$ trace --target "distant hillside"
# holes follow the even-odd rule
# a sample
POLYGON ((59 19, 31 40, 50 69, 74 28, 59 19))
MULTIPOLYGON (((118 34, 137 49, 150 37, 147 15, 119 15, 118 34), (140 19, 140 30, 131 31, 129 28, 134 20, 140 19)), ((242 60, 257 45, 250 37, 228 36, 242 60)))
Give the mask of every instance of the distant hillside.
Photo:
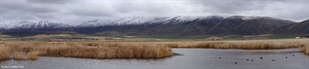
POLYGON ((8 29, 10 26, 6 24, 0 23, 0 33, 5 31, 8 30, 8 29))
POLYGON ((74 27, 69 25, 58 22, 41 21, 37 22, 21 21, 23 22, 21 22, 10 28, 7 29, 9 30, 4 31, 3 34, 6 34, 14 36, 27 36, 41 34, 54 34, 69 33, 73 33, 73 29, 74 27))
POLYGON ((139 36, 162 36, 175 37, 184 36, 207 35, 257 35, 264 34, 287 35, 304 35, 309 34, 308 28, 309 26, 308 20, 298 23, 287 20, 278 19, 269 17, 253 16, 177 16, 173 17, 129 17, 121 19, 116 21, 106 20, 92 20, 80 22, 75 22, 81 25, 74 25, 74 26, 60 22, 56 22, 42 21, 35 22, 23 21, 18 23, 14 23, 17 25, 0 25, 0 33, 15 36, 27 36, 41 34, 55 34, 70 33, 74 33, 90 35, 120 36, 128 35, 139 36))
POLYGON ((281 34, 290 35, 309 35, 309 18, 308 20, 302 21, 303 22, 288 25, 278 28, 276 32, 275 33, 279 35, 281 34))
POLYGON ((87 34, 104 35, 137 35, 158 36, 181 36, 202 35, 248 35, 265 34, 269 34, 275 31, 275 29, 281 26, 292 24, 294 23, 294 22, 286 20, 276 19, 268 17, 262 17, 254 16, 256 17, 236 16, 225 17, 219 16, 197 17, 192 17, 178 16, 180 17, 163 18, 159 19, 159 17, 157 20, 153 19, 145 18, 130 18, 135 20, 134 21, 127 19, 126 20, 128 21, 119 20, 124 23, 118 23, 115 25, 108 25, 90 29, 80 29, 76 28, 75 31, 81 33, 87 34), (146 20, 154 20, 156 21, 144 21, 146 20), (129 21, 129 24, 125 23, 129 21), (131 24, 130 22, 135 22, 131 24), (143 23, 138 23, 138 22, 142 22, 143 23))

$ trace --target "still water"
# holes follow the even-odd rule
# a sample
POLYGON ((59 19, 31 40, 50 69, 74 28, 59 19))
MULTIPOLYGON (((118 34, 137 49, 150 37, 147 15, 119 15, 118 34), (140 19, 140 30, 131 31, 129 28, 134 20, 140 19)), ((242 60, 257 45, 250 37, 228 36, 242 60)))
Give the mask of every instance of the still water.
POLYGON ((78 58, 56 57, 39 57, 39 59, 32 61, 28 60, 26 61, 8 60, 4 61, 0 61, 1 68, 5 69, 6 68, 10 68, 33 69, 123 69, 121 68, 130 69, 309 69, 309 57, 299 52, 299 49, 272 50, 250 50, 220 49, 187 49, 181 48, 183 49, 173 49, 173 52, 178 53, 184 55, 175 56, 167 58, 161 59, 90 59, 78 58))

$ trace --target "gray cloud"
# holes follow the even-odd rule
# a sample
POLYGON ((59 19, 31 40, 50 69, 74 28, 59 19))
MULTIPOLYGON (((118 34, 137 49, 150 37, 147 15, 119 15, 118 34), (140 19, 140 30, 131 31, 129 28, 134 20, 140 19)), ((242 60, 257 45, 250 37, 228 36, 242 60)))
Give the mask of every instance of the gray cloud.
MULTIPOLYGON (((207 8, 209 8, 213 10, 214 10, 214 12, 226 14, 233 14, 243 11, 248 11, 261 9, 265 7, 265 3, 257 1, 251 0, 245 0, 241 1, 237 0, 233 1, 226 1, 228 0, 222 1, 206 1, 208 0, 204 1, 198 0, 196 1, 192 1, 192 4, 197 4, 202 5, 207 8)), ((206 12, 208 11, 203 11, 206 12)))
POLYGON ((224 14, 227 15, 236 15, 255 16, 267 16, 272 17, 279 18, 296 21, 300 21, 309 18, 309 1, 307 0, 260 0, 262 1, 256 0, 232 0, 234 1, 229 0, 215 1, 205 0, 207 1, 199 0, 193 0, 195 1, 191 1, 191 4, 197 5, 201 5, 206 8, 210 8, 212 10, 204 10, 203 13, 212 13, 220 15, 224 14))
POLYGON ((0 0, 0 9, 1 23, 6 22, 19 21, 28 20, 32 21, 43 20, 60 21, 69 23, 82 20, 105 19, 109 19, 116 20, 125 17, 140 16, 149 17, 172 16, 197 16, 220 15, 233 15, 256 16, 266 16, 296 21, 300 21, 309 18, 309 1, 307 0, 261 0, 263 1, 257 0, 219 0, 221 1, 213 0, 157 0, 153 1, 145 0, 87 0, 0 0))
POLYGON ((78 3, 74 4, 66 5, 68 7, 64 8, 68 11, 64 12, 67 14, 81 16, 92 16, 97 17, 102 16, 102 17, 106 16, 110 16, 115 13, 116 13, 118 12, 114 12, 112 7, 108 5, 110 5, 111 4, 98 2, 92 3, 94 2, 90 3, 92 2, 88 3, 90 2, 86 2, 84 3, 78 3))
POLYGON ((74 1, 72 0, 26 0, 26 2, 31 3, 45 4, 63 4, 74 1))
POLYGON ((42 13, 53 12, 57 12, 59 11, 58 7, 60 6, 56 5, 50 5, 46 6, 48 5, 38 4, 29 4, 25 2, 19 1, 1 1, 1 9, 9 9, 9 11, 20 11, 27 12, 42 13))

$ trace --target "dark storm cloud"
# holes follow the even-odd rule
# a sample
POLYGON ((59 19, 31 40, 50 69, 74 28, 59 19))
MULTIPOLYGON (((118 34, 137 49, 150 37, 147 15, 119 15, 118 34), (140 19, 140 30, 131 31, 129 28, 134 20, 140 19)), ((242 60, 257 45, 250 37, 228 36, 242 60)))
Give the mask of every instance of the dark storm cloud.
POLYGON ((256 16, 266 16, 285 19, 296 21, 300 21, 309 18, 309 1, 307 0, 219 0, 221 1, 215 0, 156 0, 152 1, 148 0, 0 0, 0 9, 1 22, 6 22, 26 20, 48 20, 68 22, 72 22, 80 20, 105 19, 109 19, 116 20, 124 17, 141 16, 149 17, 162 16, 197 16, 220 15, 233 15, 256 16))

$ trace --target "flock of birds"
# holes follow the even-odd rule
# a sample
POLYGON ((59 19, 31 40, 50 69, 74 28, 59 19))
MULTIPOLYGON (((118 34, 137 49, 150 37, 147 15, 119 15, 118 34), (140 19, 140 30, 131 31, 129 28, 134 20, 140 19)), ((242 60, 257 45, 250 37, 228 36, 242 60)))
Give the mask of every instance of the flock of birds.
MULTIPOLYGON (((255 61, 252 59, 246 59, 246 61, 255 61)), ((260 60, 263 60, 263 57, 260 57, 260 60)), ((238 62, 234 62, 234 64, 238 64, 238 62)), ((274 59, 270 60, 273 61, 277 61, 274 59)), ((296 55, 291 55, 294 57, 296 55)), ((289 58, 287 56, 284 58, 289 58)), ((221 59, 221 57, 218 58, 221 59)))

